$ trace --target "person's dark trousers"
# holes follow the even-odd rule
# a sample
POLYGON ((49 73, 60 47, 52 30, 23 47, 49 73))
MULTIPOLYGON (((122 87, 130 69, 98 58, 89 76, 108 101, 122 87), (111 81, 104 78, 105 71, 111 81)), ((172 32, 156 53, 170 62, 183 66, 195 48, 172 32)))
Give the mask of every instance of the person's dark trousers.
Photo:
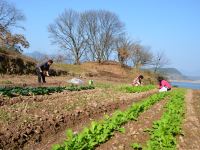
POLYGON ((45 75, 41 72, 40 72, 39 68, 36 68, 36 72, 38 77, 38 83, 41 83, 41 79, 43 83, 46 83, 45 79, 45 75))

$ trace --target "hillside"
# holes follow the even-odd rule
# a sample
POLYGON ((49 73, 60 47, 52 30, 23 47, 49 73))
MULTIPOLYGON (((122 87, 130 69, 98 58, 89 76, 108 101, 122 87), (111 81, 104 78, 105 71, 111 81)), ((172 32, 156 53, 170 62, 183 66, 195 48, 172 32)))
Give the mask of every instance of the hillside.
MULTIPOLYGON (((23 54, 11 49, 0 48, 0 73, 3 74, 15 74, 20 75, 31 74, 35 74, 35 67, 38 62, 37 63, 36 59, 35 59, 23 54)), ((56 67, 52 67, 50 71, 51 75, 55 76, 65 74, 67 74, 67 72, 60 69, 60 70, 56 67)))
POLYGON ((36 61, 29 57, 25 56, 18 52, 14 50, 10 49, 8 49, 0 48, 0 73, 5 74, 33 74, 35 71, 35 67, 36 61))
POLYGON ((144 80, 143 80, 145 84, 149 84, 156 83, 156 78, 154 73, 144 70, 140 70, 134 69, 130 67, 121 67, 121 66, 118 62, 112 61, 105 61, 100 64, 96 62, 85 62, 80 65, 64 64, 53 64, 52 68, 53 67, 68 72, 69 75, 84 78, 91 78, 91 77, 95 78, 104 79, 110 81, 115 81, 120 80, 122 81, 131 83, 132 80, 136 77, 141 74, 144 76, 144 80))
MULTIPOLYGON (((127 66, 125 67, 121 67, 121 66, 118 62, 114 61, 105 61, 100 64, 96 62, 85 62, 80 65, 74 65, 70 64, 58 63, 54 62, 50 69, 50 75, 53 76, 63 75, 71 77, 86 78, 98 78, 98 80, 102 80, 101 79, 109 81, 121 81, 129 83, 136 77, 141 74, 145 77, 144 78, 143 82, 146 84, 151 84, 156 82, 155 74, 148 71, 142 70, 137 70, 127 66)), ((35 73, 35 66, 38 62, 37 63, 34 59, 17 52, 10 50, 2 50, 1 48, 0 55, 1 60, 0 65, 0 70, 2 74, 17 74, 21 75, 30 74, 34 75, 35 73)), ((27 81, 25 82, 29 82, 31 81, 27 81)))
MULTIPOLYGON (((169 78, 167 79, 174 80, 183 80, 187 79, 187 77, 181 73, 178 69, 174 68, 159 68, 157 72, 158 73, 167 77, 169 78)), ((153 71, 154 71, 154 68, 149 68, 151 69, 147 69, 153 71)))
POLYGON ((182 76, 182 74, 178 69, 174 68, 160 68, 159 71, 161 73, 171 74, 175 74, 181 76, 182 76))

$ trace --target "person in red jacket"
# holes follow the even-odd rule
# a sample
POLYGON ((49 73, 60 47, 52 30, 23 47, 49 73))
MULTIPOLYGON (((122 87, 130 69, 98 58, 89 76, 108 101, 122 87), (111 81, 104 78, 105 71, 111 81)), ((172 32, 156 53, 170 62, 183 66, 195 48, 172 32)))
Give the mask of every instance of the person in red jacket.
POLYGON ((172 87, 171 86, 169 82, 165 80, 161 77, 158 77, 159 87, 159 92, 162 92, 171 90, 172 87))

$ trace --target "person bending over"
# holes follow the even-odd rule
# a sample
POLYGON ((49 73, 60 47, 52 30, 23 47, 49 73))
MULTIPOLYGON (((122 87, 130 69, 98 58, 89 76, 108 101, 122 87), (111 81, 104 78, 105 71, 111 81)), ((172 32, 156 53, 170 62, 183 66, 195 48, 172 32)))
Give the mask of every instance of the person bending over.
POLYGON ((133 86, 137 86, 142 85, 142 79, 144 78, 143 75, 140 75, 134 79, 132 83, 133 86))
POLYGON ((171 86, 169 82, 165 80, 161 77, 158 77, 159 87, 159 92, 162 92, 171 90, 172 87, 171 86))
POLYGON ((38 64, 36 67, 36 71, 38 78, 38 83, 42 83, 40 82, 46 83, 45 78, 45 76, 49 76, 49 72, 48 72, 51 65, 52 65, 53 61, 54 60, 48 60, 48 61, 41 64, 38 64))

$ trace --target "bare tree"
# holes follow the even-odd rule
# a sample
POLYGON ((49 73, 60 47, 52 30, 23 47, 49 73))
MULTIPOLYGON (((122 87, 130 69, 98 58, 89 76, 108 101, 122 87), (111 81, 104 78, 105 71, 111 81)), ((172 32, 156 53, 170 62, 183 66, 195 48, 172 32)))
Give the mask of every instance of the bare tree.
POLYGON ((80 64, 80 59, 85 49, 85 44, 86 42, 84 41, 82 25, 81 27, 80 22, 80 14, 77 12, 73 10, 65 10, 63 14, 62 14, 56 19, 54 23, 49 25, 48 29, 50 34, 50 38, 52 38, 52 43, 54 44, 58 44, 61 48, 66 50, 70 52, 75 62, 73 63, 78 64, 80 64))
POLYGON ((21 46, 25 48, 27 48, 29 47, 29 43, 28 42, 24 36, 20 34, 16 34, 12 35, 13 34, 9 31, 13 28, 19 28, 24 29, 23 27, 19 25, 19 22, 25 20, 25 18, 24 14, 13 5, 3 0, 1 0, 0 3, 0 46, 9 48, 11 47, 20 52, 22 51, 21 46))
POLYGON ((21 21, 25 20, 25 16, 24 15, 20 10, 16 9, 16 7, 14 5, 10 4, 7 2, 3 0, 1 0, 0 3, 0 31, 2 32, 8 30, 12 27, 17 27, 24 28, 17 23, 20 21, 21 21))
POLYGON ((158 70, 158 69, 163 67, 164 66, 169 64, 170 63, 169 59, 168 59, 163 51, 158 52, 156 55, 155 55, 153 59, 152 64, 154 67, 154 72, 155 74, 158 70))
POLYGON ((63 54, 59 53, 61 54, 57 53, 59 54, 54 55, 52 59, 57 63, 63 63, 67 61, 67 57, 66 54, 61 53, 63 54))
POLYGON ((124 36, 120 36, 120 37, 116 39, 116 48, 118 59, 119 63, 120 61, 121 66, 124 66, 126 62, 127 62, 129 57, 130 57, 130 51, 132 43, 125 35, 124 36))
POLYGON ((143 46, 138 43, 134 43, 133 45, 132 43, 131 54, 130 58, 133 63, 133 64, 135 68, 140 68, 138 67, 143 66, 149 64, 150 64, 153 58, 153 54, 150 52, 150 48, 146 47, 143 46))
POLYGON ((54 60, 58 63, 63 63, 65 59, 63 55, 57 55, 54 60))
POLYGON ((92 58, 92 60, 96 60, 100 63, 103 60, 108 60, 110 56, 114 49, 115 38, 121 34, 123 33, 123 29, 124 25, 123 24, 119 19, 117 15, 111 12, 103 10, 96 11, 90 10, 91 11, 87 11, 82 14, 82 23, 81 23, 84 27, 84 35, 86 39, 87 44, 87 48, 91 51, 89 51, 92 58))

